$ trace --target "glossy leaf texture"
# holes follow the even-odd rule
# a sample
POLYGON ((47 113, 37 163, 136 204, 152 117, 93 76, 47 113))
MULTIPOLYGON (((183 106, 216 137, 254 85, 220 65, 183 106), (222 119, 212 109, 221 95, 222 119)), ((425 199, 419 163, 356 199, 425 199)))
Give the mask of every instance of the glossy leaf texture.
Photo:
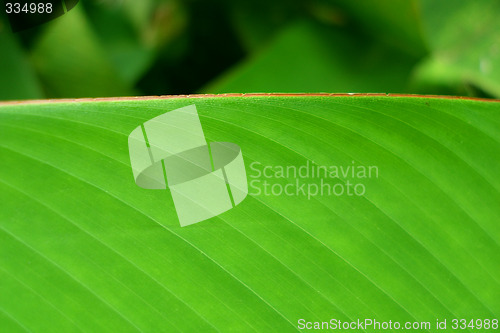
POLYGON ((0 331, 219 332, 297 332, 299 320, 328 321, 333 318, 344 321, 370 318, 382 321, 430 321, 434 325, 436 318, 500 318, 500 105, 497 101, 377 95, 353 96, 216 96, 20 103, 0 104, 0 331), (365 184, 365 195, 263 195, 250 188, 248 197, 236 207, 204 222, 180 228, 169 190, 145 190, 133 182, 126 138, 133 129, 157 115, 195 103, 208 141, 234 142, 241 147, 249 181, 260 179, 284 186, 298 181, 319 182, 317 178, 282 177, 258 175, 257 168, 284 166, 377 166, 378 177, 351 179, 343 176, 325 181, 345 184, 348 180, 365 184))

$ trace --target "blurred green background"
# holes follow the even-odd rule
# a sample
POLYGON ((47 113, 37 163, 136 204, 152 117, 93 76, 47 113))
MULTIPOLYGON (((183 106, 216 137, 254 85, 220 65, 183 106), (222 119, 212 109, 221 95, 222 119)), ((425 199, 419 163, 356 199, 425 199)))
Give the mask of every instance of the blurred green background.
POLYGON ((500 2, 496 0, 359 0, 253 0, 249 1, 155 0, 82 0, 75 8, 63 16, 41 26, 17 33, 12 32, 5 17, 0 17, 0 100, 44 98, 64 98, 212 93, 289 92, 366 92, 444 94, 500 98, 500 2))

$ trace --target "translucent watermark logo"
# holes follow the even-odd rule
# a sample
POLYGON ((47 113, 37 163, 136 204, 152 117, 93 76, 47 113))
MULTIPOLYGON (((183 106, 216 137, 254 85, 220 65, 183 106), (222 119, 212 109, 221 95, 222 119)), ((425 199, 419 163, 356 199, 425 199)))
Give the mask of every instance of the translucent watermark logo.
POLYGON ((132 131, 128 139, 129 150, 132 169, 135 181, 138 186, 148 189, 170 189, 172 197, 181 226, 193 224, 218 215, 234 207, 244 200, 248 192, 247 180, 244 163, 240 147, 234 143, 224 142, 215 142, 207 143, 195 105, 185 107, 171 111, 149 120, 132 131))
POLYGON ((366 180, 379 177, 379 170, 377 166, 373 165, 366 166, 358 164, 353 160, 350 165, 318 165, 310 161, 306 161, 306 163, 301 165, 265 165, 259 162, 251 162, 250 167, 249 180, 250 194, 256 196, 301 196, 305 197, 309 200, 314 197, 321 196, 362 196, 367 192, 366 184, 366 180))

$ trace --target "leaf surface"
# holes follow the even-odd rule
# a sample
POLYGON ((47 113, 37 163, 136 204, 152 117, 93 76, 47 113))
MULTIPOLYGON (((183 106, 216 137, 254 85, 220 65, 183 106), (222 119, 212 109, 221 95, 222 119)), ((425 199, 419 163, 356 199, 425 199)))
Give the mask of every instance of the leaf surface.
POLYGON ((299 318, 311 321, 374 319, 382 321, 429 321, 434 325, 436 319, 500 317, 500 162, 500 104, 494 101, 394 96, 239 96, 191 98, 162 98, 0 104, 0 331, 81 331, 296 332, 299 318), (365 195, 259 195, 254 188, 240 205, 212 219, 181 229, 169 191, 140 189, 133 181, 126 138, 133 129, 157 115, 195 103, 208 141, 230 141, 241 146, 249 182, 256 179, 283 186, 297 182, 316 183, 321 179, 257 175, 267 166, 377 166, 378 178, 343 177, 322 179, 329 184, 364 183, 365 195))

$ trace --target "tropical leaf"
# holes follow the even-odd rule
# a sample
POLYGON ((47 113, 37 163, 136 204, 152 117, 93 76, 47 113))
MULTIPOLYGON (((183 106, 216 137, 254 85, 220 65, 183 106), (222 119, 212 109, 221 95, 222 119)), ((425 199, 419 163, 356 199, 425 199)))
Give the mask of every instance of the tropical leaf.
POLYGON ((0 331, 81 331, 292 332, 298 330, 300 319, 311 321, 374 319, 381 321, 430 321, 434 333, 436 320, 500 318, 500 105, 497 101, 383 95, 359 96, 260 96, 216 96, 62 101, 0 104, 0 331), (235 208, 209 220, 181 228, 168 190, 145 190, 134 184, 126 139, 133 129, 157 115, 195 103, 208 141, 232 141, 241 147, 250 183, 249 196, 235 208), (268 180, 276 188, 299 182, 347 186, 347 181, 364 185, 364 195, 264 195, 262 182, 268 180), (282 166, 292 170, 306 166, 336 166, 340 171, 352 167, 377 167, 371 177, 348 173, 337 178, 286 175, 280 178, 276 171, 282 166))
MULTIPOLYGON (((129 84, 122 77, 129 77, 134 75, 128 73, 130 69, 123 69, 119 72, 113 65, 112 60, 122 64, 122 61, 106 53, 100 43, 80 5, 76 7, 66 14, 47 24, 47 28, 37 40, 31 53, 32 61, 44 83, 49 96, 80 97, 95 97, 123 95, 131 95, 133 91, 129 84)), ((143 58, 141 50, 136 49, 138 64, 143 58)), ((121 57, 127 58, 126 54, 121 57)))
POLYGON ((421 56, 426 53, 425 42, 422 35, 420 27, 419 6, 421 1, 417 0, 363 0, 358 3, 346 0, 326 0, 325 3, 335 4, 344 10, 368 33, 381 40, 409 53, 417 56, 421 56))
POLYGON ((270 39, 286 25, 296 20, 304 14, 304 7, 301 0, 277 0, 270 2, 263 0, 256 0, 251 2, 228 2, 228 6, 231 12, 230 18, 235 31, 239 36, 239 38, 245 49, 249 51, 257 51, 268 44, 270 39))
POLYGON ((416 71, 417 81, 424 85, 431 86, 449 86, 462 93, 471 85, 478 87, 489 95, 496 97, 500 96, 500 70, 498 65, 500 61, 500 3, 494 0, 478 1, 469 0, 436 2, 428 0, 421 0, 422 25, 431 54, 424 59, 416 71))
POLYGON ((311 21, 301 21, 291 24, 280 32, 269 45, 258 53, 239 64, 203 89, 207 93, 237 93, 241 92, 256 93, 270 92, 291 93, 318 92, 406 92, 408 79, 416 60, 404 54, 361 35, 340 28, 336 28, 311 21))
POLYGON ((0 19, 0 44, 2 48, 0 55, 0 100, 36 98, 43 98, 42 90, 32 67, 28 62, 28 58, 24 53, 20 45, 7 30, 8 26, 0 19))

